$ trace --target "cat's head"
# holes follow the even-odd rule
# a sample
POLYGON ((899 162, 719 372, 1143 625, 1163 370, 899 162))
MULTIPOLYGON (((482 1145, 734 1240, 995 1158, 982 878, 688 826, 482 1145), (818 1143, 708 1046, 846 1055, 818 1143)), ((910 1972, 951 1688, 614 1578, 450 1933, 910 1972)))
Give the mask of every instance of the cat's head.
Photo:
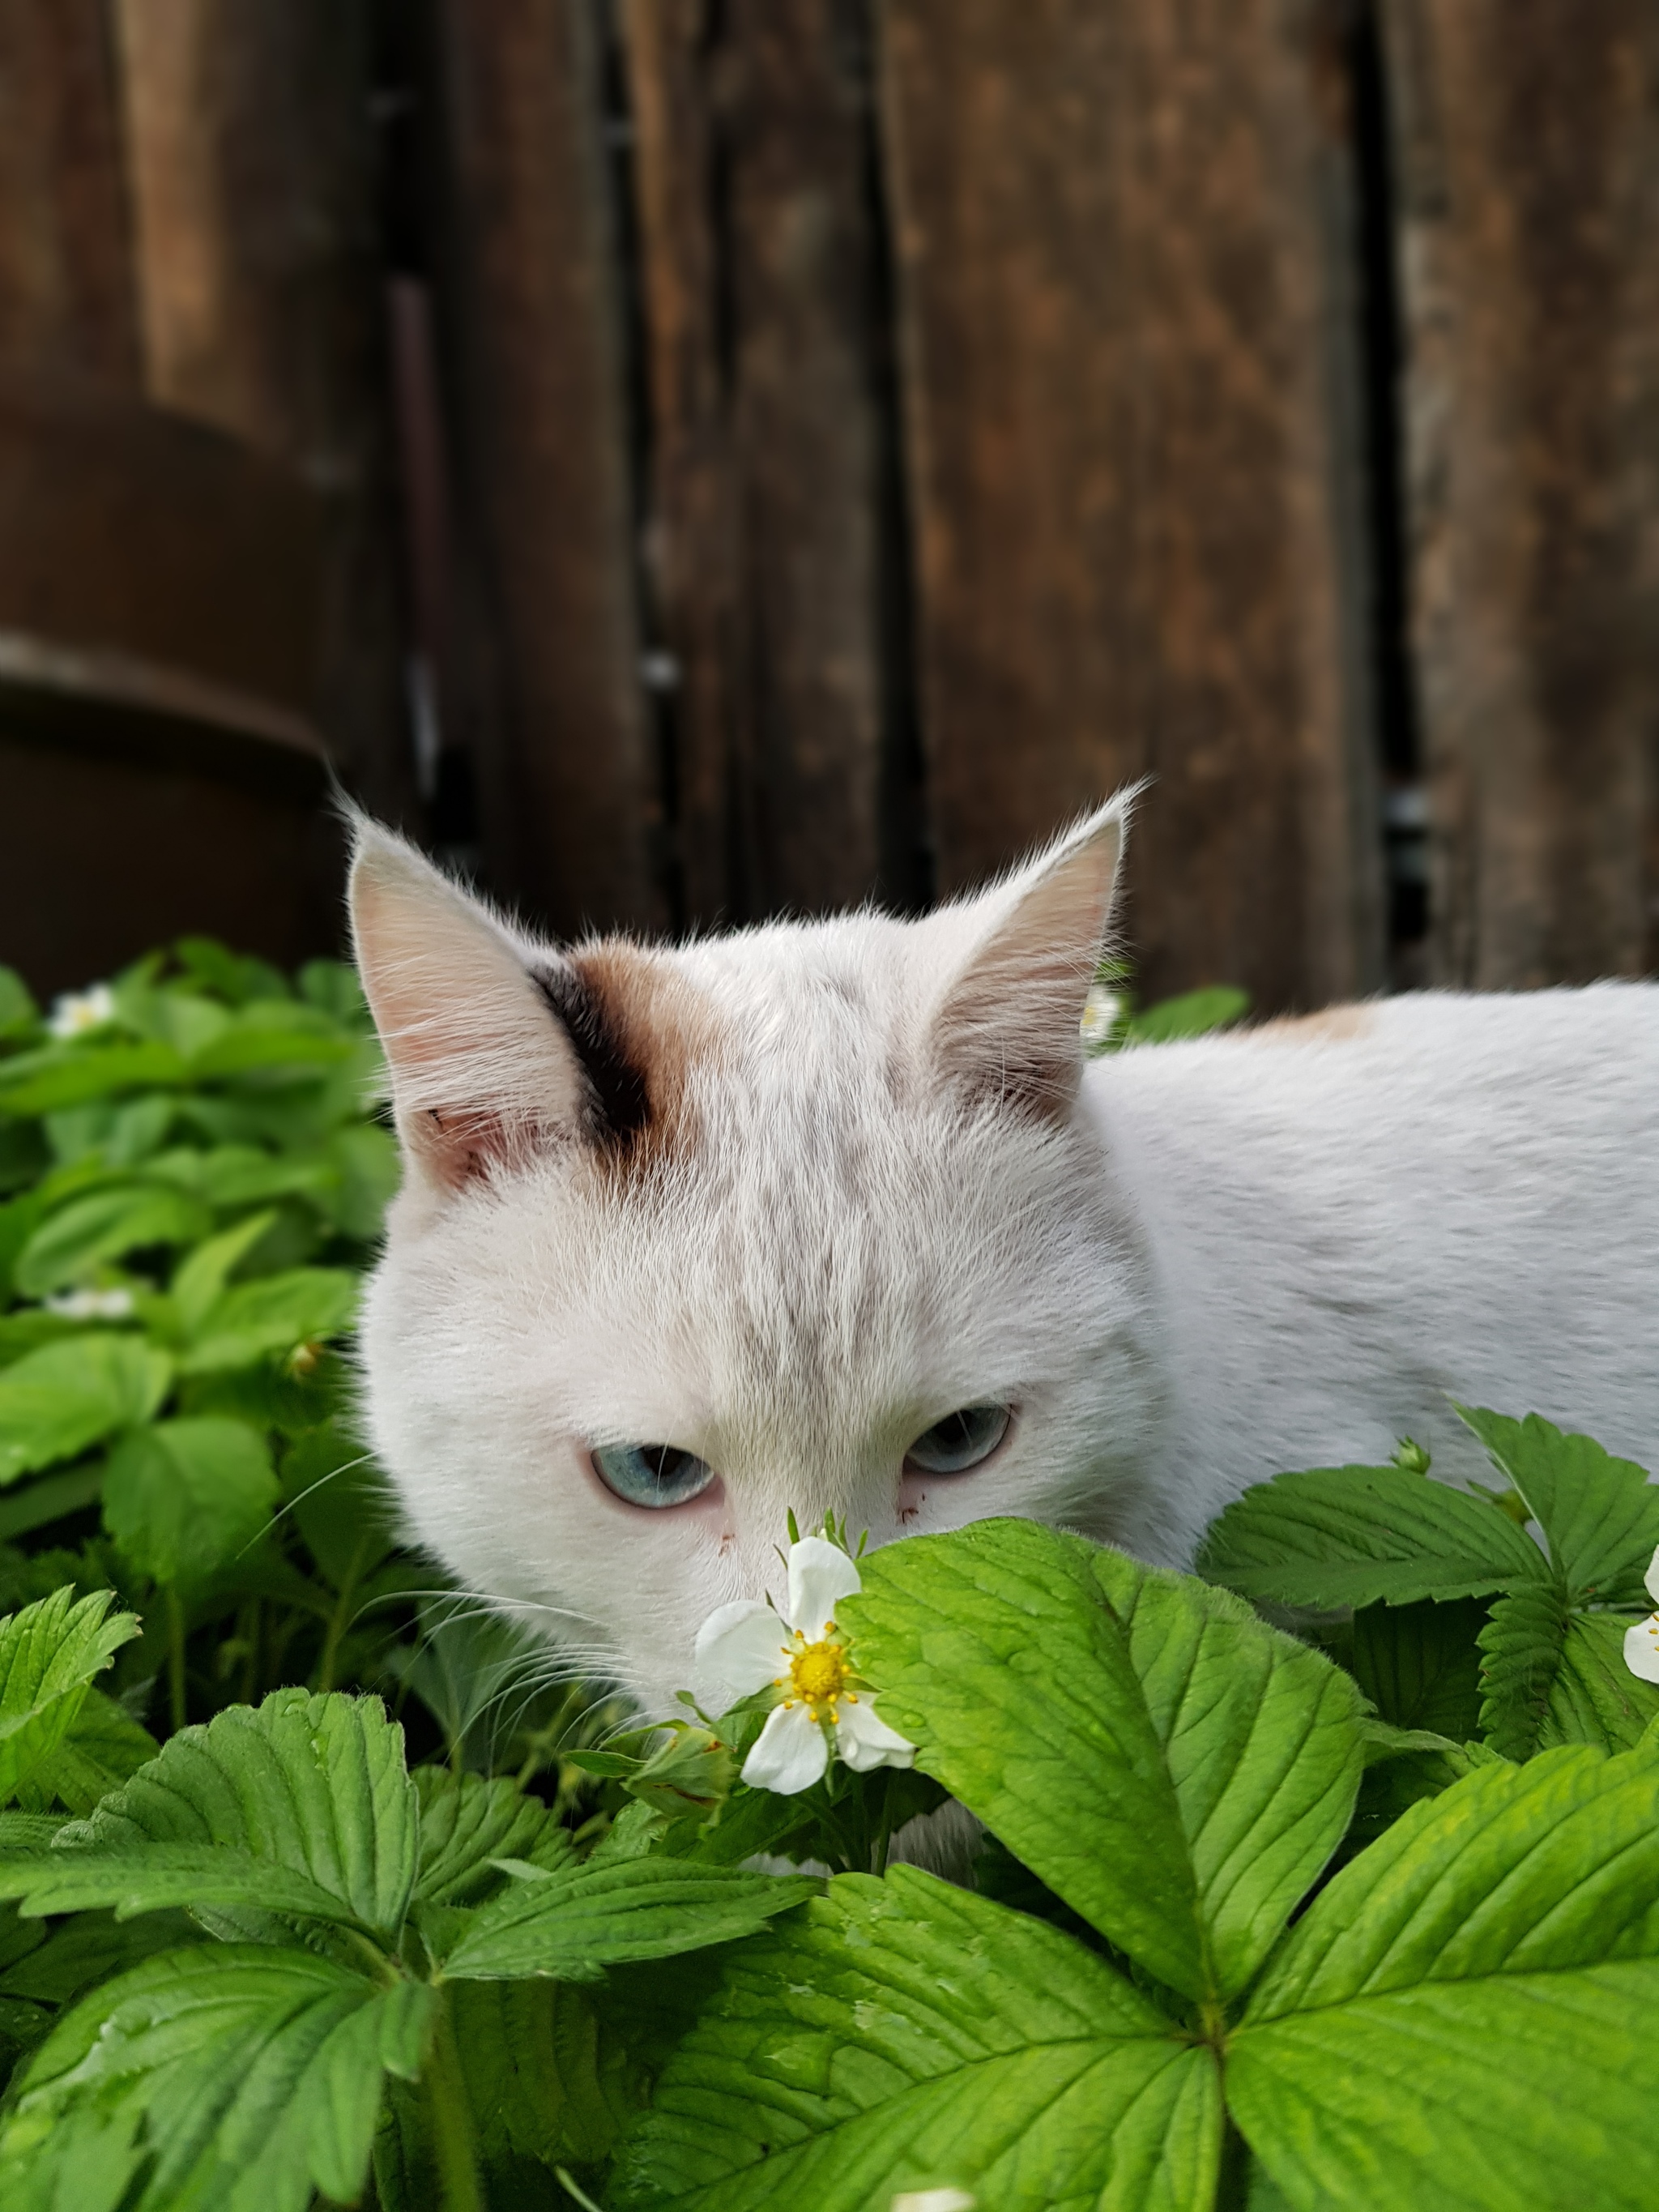
POLYGON ((694 1634, 715 1605, 776 1586, 787 1510, 806 1528, 831 1509, 875 1542, 1011 1511, 1112 1535, 1127 1525, 1152 1410, 1139 1251, 1119 1211, 1080 1086, 1079 1016, 1109 923, 1127 806, 1115 801, 985 892, 911 921, 869 912, 659 948, 608 939, 561 951, 526 938, 385 831, 361 827, 350 896, 359 963, 390 1065, 406 1174, 367 1296, 361 1339, 371 1432, 416 1535, 473 1591, 520 1614, 587 1671, 612 1676, 656 1710, 689 1680, 694 1634))

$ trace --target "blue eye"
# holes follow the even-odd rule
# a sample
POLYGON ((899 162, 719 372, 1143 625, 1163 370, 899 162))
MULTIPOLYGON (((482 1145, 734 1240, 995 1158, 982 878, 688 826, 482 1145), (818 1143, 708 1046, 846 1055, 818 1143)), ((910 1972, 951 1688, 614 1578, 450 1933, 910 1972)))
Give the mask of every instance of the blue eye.
POLYGON ((630 1504, 653 1509, 677 1506, 701 1494, 714 1480, 714 1471, 701 1459, 678 1447, 656 1444, 619 1444, 592 1447, 591 1460, 600 1479, 613 1493, 630 1504))
POLYGON ((936 1475, 955 1474, 966 1471, 988 1459, 1000 1444, 1010 1426, 1012 1417, 1009 1408, 994 1403, 961 1408, 941 1419, 913 1442, 906 1456, 906 1471, 936 1475))

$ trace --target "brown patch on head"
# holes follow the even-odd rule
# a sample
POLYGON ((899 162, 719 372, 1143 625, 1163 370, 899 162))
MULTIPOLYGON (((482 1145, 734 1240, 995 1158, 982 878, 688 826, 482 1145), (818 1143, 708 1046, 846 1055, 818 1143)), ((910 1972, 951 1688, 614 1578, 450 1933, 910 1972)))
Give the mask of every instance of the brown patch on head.
POLYGON ((625 943, 600 943, 572 953, 536 977, 549 1006, 565 1028, 581 1066, 586 1091, 583 1133, 596 1152, 613 1163, 632 1168, 684 1148, 690 1139, 688 1098, 691 1070, 714 1056, 719 1048, 719 1025, 707 1001, 665 957, 625 943))
POLYGON ((1333 1006, 1312 1014, 1297 1017, 1279 1017, 1240 1034, 1240 1042, 1289 1044, 1352 1042, 1370 1035, 1375 1028, 1376 1009, 1369 1003, 1349 1003, 1333 1006))

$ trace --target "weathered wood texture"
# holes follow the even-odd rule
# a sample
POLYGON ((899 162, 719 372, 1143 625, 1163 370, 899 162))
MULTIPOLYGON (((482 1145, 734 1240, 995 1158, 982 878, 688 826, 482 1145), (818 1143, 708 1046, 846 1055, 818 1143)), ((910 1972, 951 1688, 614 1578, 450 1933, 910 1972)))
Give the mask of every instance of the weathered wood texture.
POLYGON ((929 785, 942 889, 971 881, 1121 783, 1153 776, 1133 846, 1128 935, 1144 988, 1153 995, 1224 977, 1245 984, 1263 1008, 1314 1004, 1372 987, 1381 972, 1370 714, 1363 637, 1364 556, 1357 513, 1345 112, 1326 10, 1260 0, 1200 0, 1188 8, 1082 0, 885 0, 885 131, 905 317, 905 381, 929 785))
POLYGON ((0 9, 0 361, 14 371, 137 385, 139 373, 137 325, 116 77, 106 0, 9 0, 0 9))
POLYGON ((652 927, 664 920, 659 775, 640 672, 617 242, 605 175, 594 11, 582 0, 499 0, 489 9, 440 0, 434 70, 441 117, 447 352, 455 389, 462 633, 455 652, 464 716, 477 763, 484 847, 492 884, 561 933, 592 925, 652 927))
POLYGON ((1387 0, 1401 204, 1401 254, 1407 308, 1415 658, 1431 801, 1433 953, 1441 981, 1492 988, 1582 980, 1659 965, 1659 15, 1644 0, 1387 0))
POLYGON ((216 928, 282 956, 337 942, 339 837, 327 814, 321 744, 380 811, 409 811, 392 522, 378 358, 380 275, 361 0, 240 0, 234 11, 185 0, 9 0, 0 9, 0 931, 46 984, 134 957, 167 925, 216 928))
POLYGON ((698 921, 841 907, 881 888, 902 898, 911 890, 883 836, 896 743, 884 653, 884 610, 893 587, 884 500, 872 134, 864 9, 852 0, 629 0, 623 14, 634 126, 651 460, 647 565, 662 640, 680 673, 669 705, 686 918, 698 921))
POLYGON ((136 251, 144 391, 154 406, 210 425, 291 472, 313 507, 319 545, 319 587, 312 611, 312 684, 318 721, 345 781, 380 814, 419 824, 403 692, 394 498, 383 358, 384 331, 373 143, 368 117, 369 13, 362 0, 113 0, 136 251))

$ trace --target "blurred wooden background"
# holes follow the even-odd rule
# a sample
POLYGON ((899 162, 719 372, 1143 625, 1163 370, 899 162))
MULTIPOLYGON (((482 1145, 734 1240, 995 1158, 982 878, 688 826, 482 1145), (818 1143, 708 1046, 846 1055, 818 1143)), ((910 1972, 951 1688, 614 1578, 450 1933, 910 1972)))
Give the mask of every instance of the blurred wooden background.
POLYGON ((878 898, 909 908, 972 883, 1123 781, 1146 775, 1125 920, 1144 992, 1239 981, 1266 1011, 1416 981, 1522 986, 1651 968, 1659 943, 1659 11, 1641 0, 0 0, 0 955, 53 988, 191 927, 289 958, 337 937, 338 856, 324 771, 551 927, 682 928, 878 898))

